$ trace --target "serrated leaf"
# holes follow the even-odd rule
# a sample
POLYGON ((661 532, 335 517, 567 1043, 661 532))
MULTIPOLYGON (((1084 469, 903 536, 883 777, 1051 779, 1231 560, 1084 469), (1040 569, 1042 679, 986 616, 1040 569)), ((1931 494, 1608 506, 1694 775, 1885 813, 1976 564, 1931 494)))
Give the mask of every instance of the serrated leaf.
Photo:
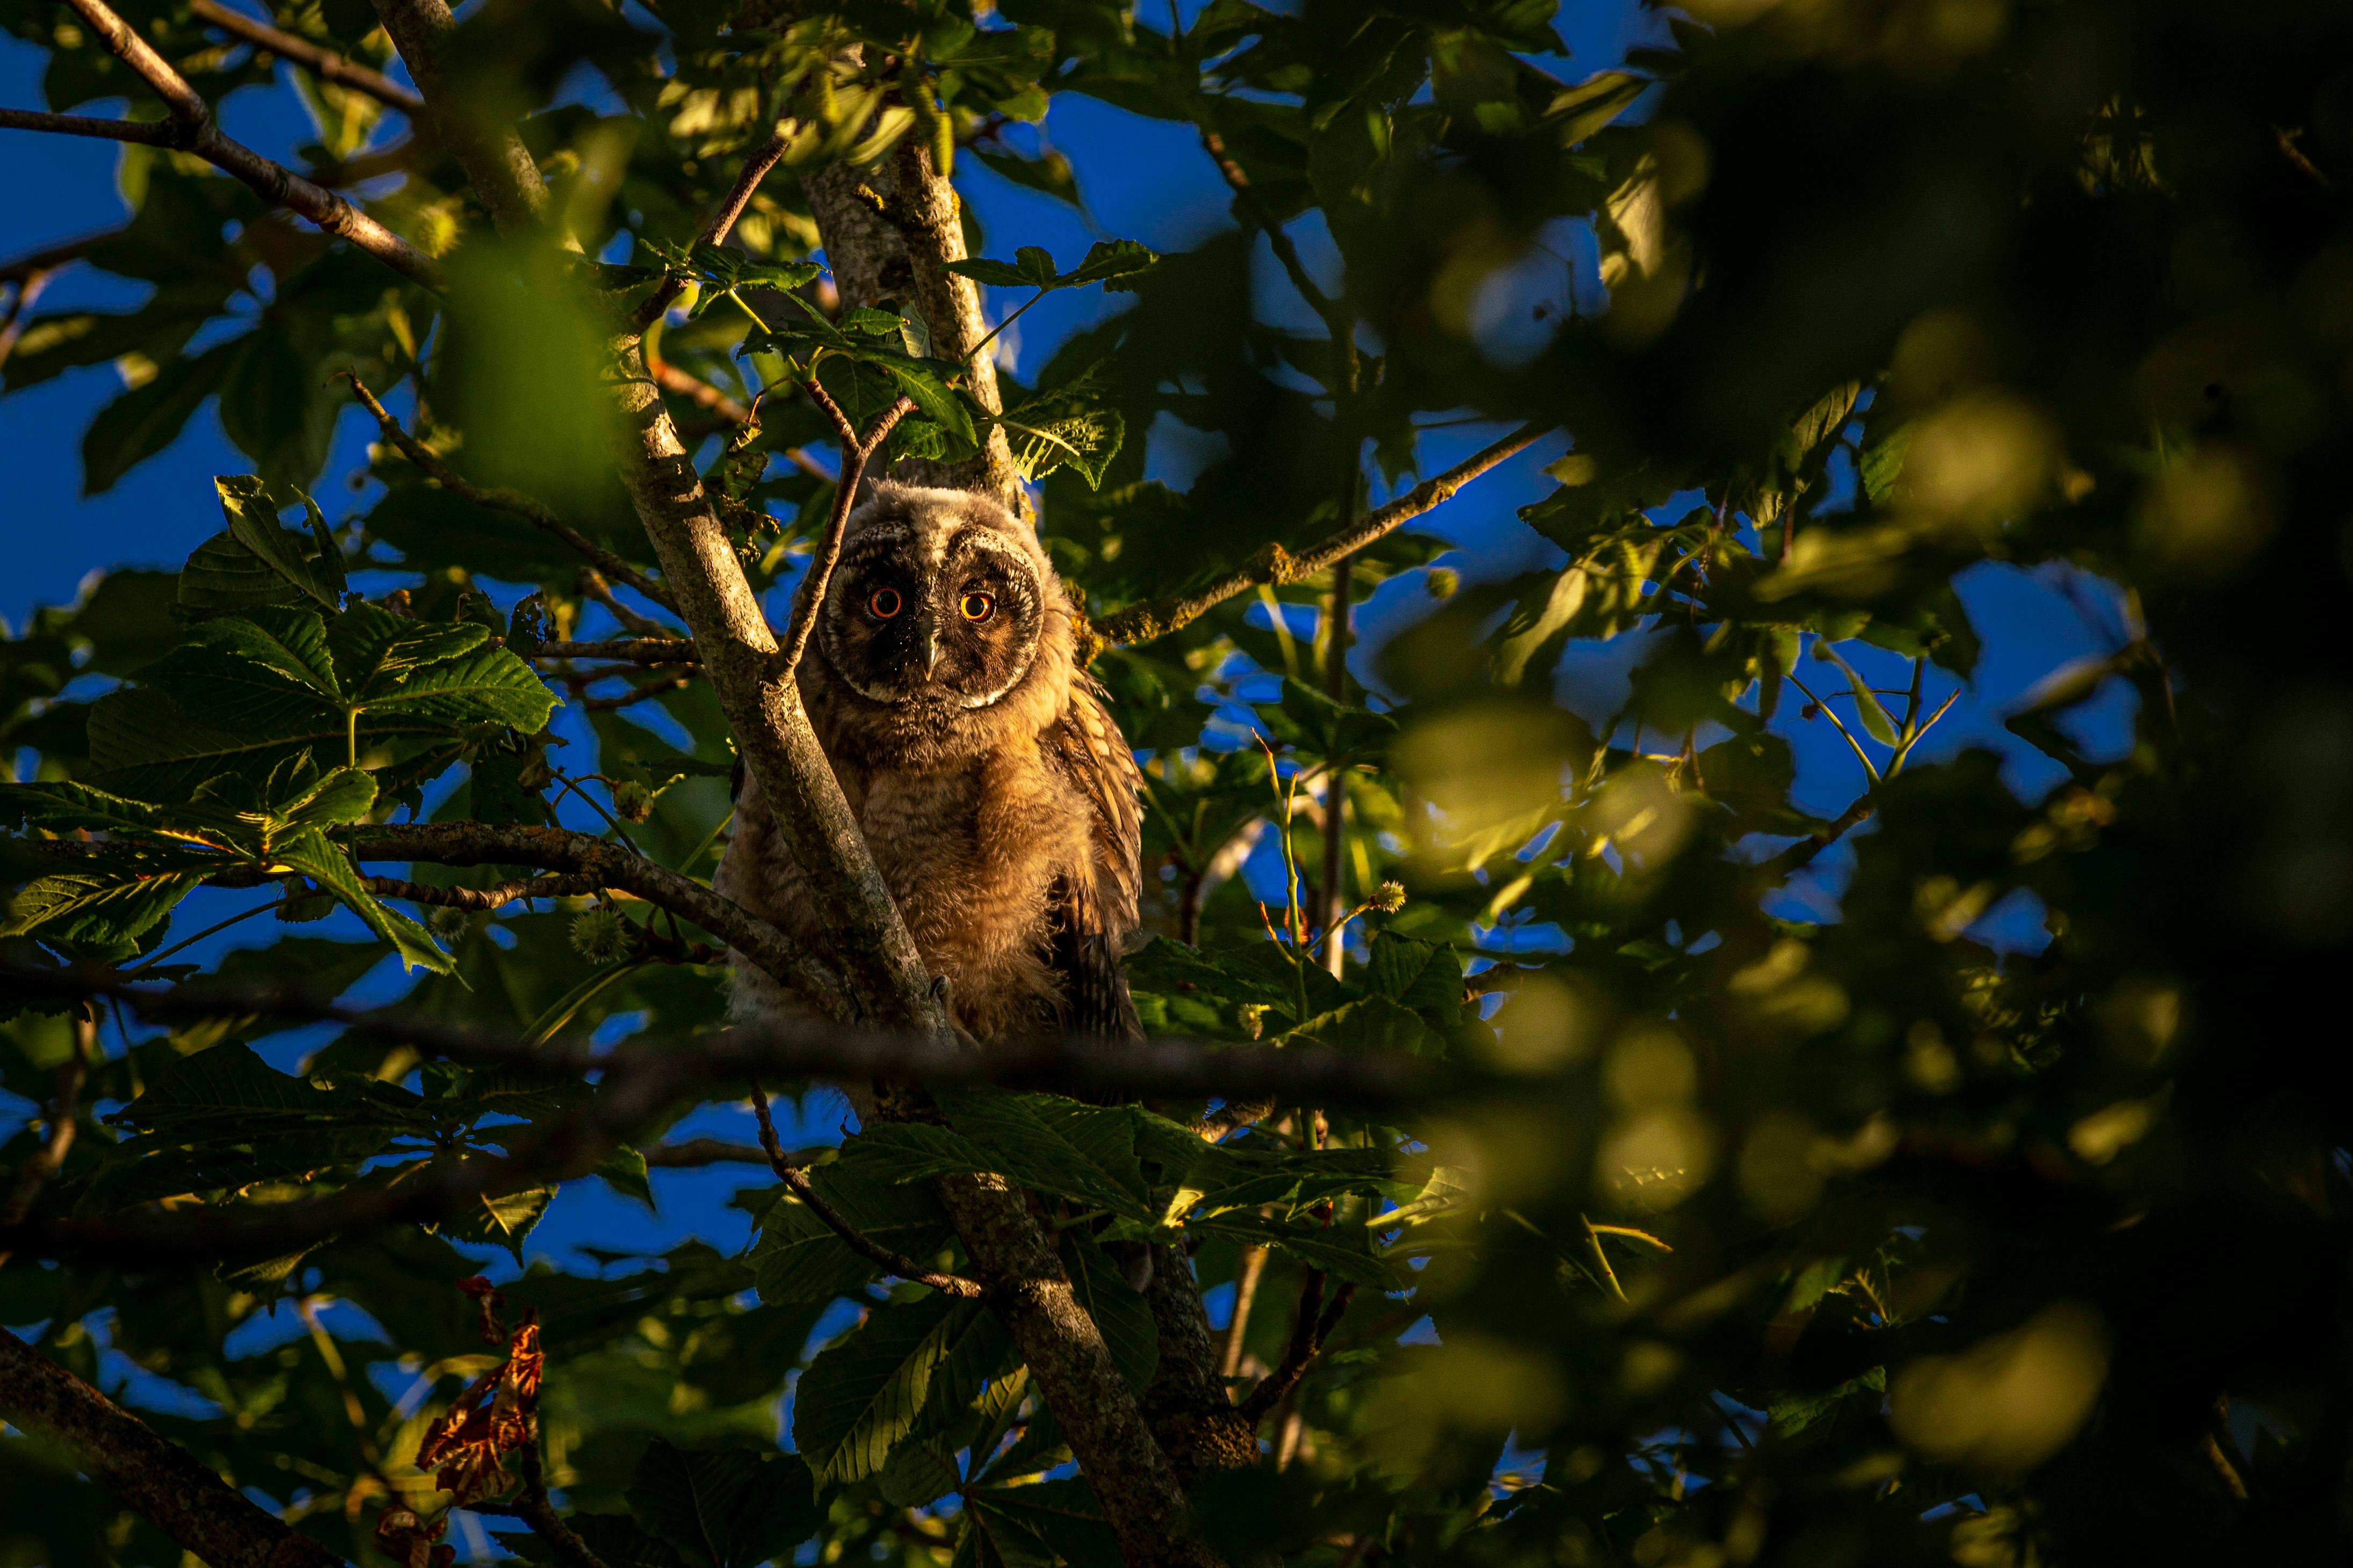
POLYGON ((16 891, 0 920, 0 937, 37 934, 47 941, 72 944, 114 963, 137 954, 142 942, 209 873, 204 869, 153 874, 122 867, 85 865, 34 879, 16 891))
POLYGON ((1132 1389, 1141 1394, 1157 1364, 1159 1354, 1156 1322, 1144 1296, 1128 1284, 1111 1258, 1095 1240, 1074 1228, 1064 1232, 1060 1253, 1077 1299, 1096 1325, 1118 1370, 1132 1389))
POLYGON ((1019 1095, 990 1089, 943 1092, 937 1099, 954 1128, 993 1156, 996 1168, 1022 1185, 1068 1196, 1086 1205, 1146 1221, 1153 1216, 1144 1200, 1141 1173, 1134 1153, 1133 1123, 1123 1114, 1076 1107, 1073 1115, 1049 1103, 1052 1097, 1019 1095))
MULTIPOLYGON (((788 1193, 782 1193, 765 1212, 760 1237, 748 1258, 762 1300, 773 1303, 828 1301, 856 1290, 876 1278, 878 1271, 788 1193)), ((815 1168, 809 1177, 820 1195, 862 1234, 894 1251, 921 1259, 935 1254, 954 1238, 953 1227, 927 1186, 880 1174, 844 1160, 815 1168)))
POLYGON ((793 1436, 819 1486, 836 1486, 878 1473, 886 1462, 892 1447, 913 1429, 925 1404, 933 1376, 984 1307, 934 1294, 910 1302, 878 1305, 862 1323, 818 1355, 800 1379, 794 1402, 793 1436))
POLYGON ((272 849, 275 860, 303 873, 360 917, 372 931, 393 945, 406 971, 420 965, 436 973, 453 973, 456 963, 423 926, 381 902, 368 891, 346 852, 327 839, 321 830, 313 826, 290 835, 272 849))
POLYGON ((529 1187, 512 1194, 478 1196, 468 1208, 431 1227, 436 1234, 462 1241, 503 1247, 521 1263, 522 1243, 542 1218, 556 1190, 552 1187, 529 1187))
POLYGON ((799 1456, 746 1448, 688 1449, 657 1437, 636 1465, 625 1494, 635 1521, 649 1534, 677 1551, 693 1568, 750 1568, 786 1555, 814 1533, 820 1521, 807 1465, 799 1456))
POLYGON ((1158 254, 1137 241, 1119 239, 1096 242, 1077 268, 1056 280, 1059 287, 1077 287, 1100 281, 1109 291, 1132 291, 1132 285, 1122 281, 1154 267, 1159 259, 1158 254))
POLYGON ((341 550, 313 500, 293 486, 268 484, 258 476, 217 476, 214 481, 227 522, 227 535, 292 587, 330 613, 337 610, 348 584, 341 550), (280 527, 276 515, 282 507, 299 503, 304 510, 315 558, 304 554, 301 537, 280 527))
POLYGON ((1374 1252, 1363 1224, 1337 1224, 1328 1226, 1275 1221, 1244 1211, 1236 1211, 1190 1224, 1187 1229, 1229 1236, 1245 1244, 1272 1246, 1304 1263, 1334 1276, 1387 1291, 1407 1289, 1411 1283, 1410 1275, 1393 1261, 1374 1252))

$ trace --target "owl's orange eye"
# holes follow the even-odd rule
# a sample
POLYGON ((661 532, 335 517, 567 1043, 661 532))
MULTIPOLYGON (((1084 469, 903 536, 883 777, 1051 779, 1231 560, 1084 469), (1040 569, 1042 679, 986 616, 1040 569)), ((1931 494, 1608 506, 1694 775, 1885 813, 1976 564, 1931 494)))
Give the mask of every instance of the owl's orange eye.
POLYGON ((961 613, 967 620, 976 623, 986 621, 994 612, 997 604, 992 595, 983 593, 974 592, 964 595, 960 603, 961 613))
POLYGON ((896 616, 902 607, 902 595, 895 590, 888 586, 876 589, 869 600, 869 610, 877 619, 888 619, 896 616))

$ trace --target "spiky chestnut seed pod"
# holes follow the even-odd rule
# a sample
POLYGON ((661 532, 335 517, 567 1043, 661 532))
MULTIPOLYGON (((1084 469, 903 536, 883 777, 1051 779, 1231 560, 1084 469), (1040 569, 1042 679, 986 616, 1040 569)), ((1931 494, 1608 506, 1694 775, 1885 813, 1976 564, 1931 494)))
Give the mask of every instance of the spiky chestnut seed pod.
POLYGON ((646 784, 634 781, 625 781, 614 787, 613 795, 616 813, 632 824, 642 824, 651 816, 653 805, 653 794, 646 784))
POLYGON ((1394 914, 1402 909, 1407 901, 1407 892, 1400 883, 1394 880, 1385 880, 1377 886, 1368 901, 1370 909, 1384 914, 1394 914))
POLYGON ((427 918, 428 926, 437 934, 448 939, 453 939, 460 935, 468 926, 470 917, 466 910, 449 906, 435 906, 427 918))
POLYGON ((1439 567, 1430 569, 1425 577, 1425 587, 1430 597, 1441 601, 1450 599, 1460 590, 1461 581, 1459 573, 1451 568, 1439 567))
POLYGON ((570 939, 576 951, 592 963, 605 964, 621 961, 630 950, 633 932, 617 911, 607 908, 593 908, 576 916, 570 926, 570 939))

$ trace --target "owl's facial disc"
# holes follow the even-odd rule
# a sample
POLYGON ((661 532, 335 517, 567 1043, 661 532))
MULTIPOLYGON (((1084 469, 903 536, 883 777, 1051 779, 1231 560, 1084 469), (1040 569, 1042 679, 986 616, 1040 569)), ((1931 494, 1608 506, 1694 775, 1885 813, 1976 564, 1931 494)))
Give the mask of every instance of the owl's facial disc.
POLYGON ((829 591, 818 642, 827 661, 851 689, 871 702, 913 708, 978 710, 996 704, 1020 684, 1034 661, 1043 627, 1045 607, 1034 567, 1018 547, 983 526, 934 531, 886 523, 861 533, 845 552, 829 591))

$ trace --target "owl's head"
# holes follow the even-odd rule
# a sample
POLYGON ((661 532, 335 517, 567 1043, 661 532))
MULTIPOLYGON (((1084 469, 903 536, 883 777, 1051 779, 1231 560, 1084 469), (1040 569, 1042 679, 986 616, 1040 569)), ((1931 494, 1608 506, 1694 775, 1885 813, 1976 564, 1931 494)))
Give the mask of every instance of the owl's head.
POLYGON ((848 521, 842 550, 821 611, 816 638, 827 672, 847 690, 833 695, 871 730, 887 733, 896 743, 951 753, 1001 731, 1008 723, 1050 723, 1066 701, 1071 672, 1071 606, 1033 531, 994 499, 976 493, 881 483, 848 521))

